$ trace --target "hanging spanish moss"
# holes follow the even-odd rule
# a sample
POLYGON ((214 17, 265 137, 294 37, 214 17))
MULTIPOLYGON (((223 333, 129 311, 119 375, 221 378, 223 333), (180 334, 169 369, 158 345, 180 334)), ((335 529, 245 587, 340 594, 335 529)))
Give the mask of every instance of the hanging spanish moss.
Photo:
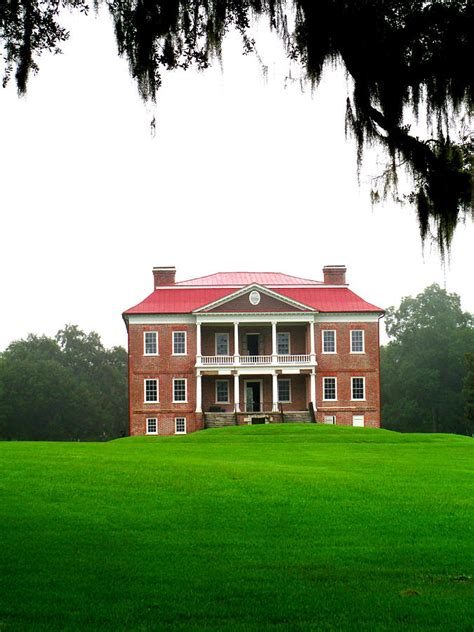
MULTIPOLYGON (((474 5, 469 0, 295 0, 291 3, 280 0, 108 0, 107 5, 113 18, 119 54, 126 57, 142 99, 154 102, 164 70, 194 67, 204 70, 221 53, 223 41, 229 29, 237 29, 241 35, 245 53, 253 51, 255 44, 250 34, 250 26, 256 17, 267 19, 270 26, 281 38, 290 59, 300 64, 305 80, 316 87, 327 62, 341 62, 353 81, 353 91, 346 108, 346 131, 355 135, 359 168, 367 147, 377 143, 386 153, 389 165, 381 177, 382 185, 375 188, 371 199, 376 200, 397 192, 398 171, 406 168, 413 180, 413 191, 405 198, 416 207, 422 239, 433 236, 443 255, 449 248, 455 228, 460 219, 474 216, 472 202, 473 138, 468 129, 459 135, 459 121, 472 113, 474 76, 472 72, 474 20, 474 5), (420 138, 410 132, 406 116, 418 117, 420 107, 426 110, 432 132, 429 138, 420 138)), ((87 12, 86 0, 4 0, 0 4, 0 38, 4 48, 5 68, 4 85, 14 73, 19 94, 25 93, 29 74, 37 69, 37 58, 45 50, 56 51, 69 35, 60 25, 60 8, 66 6, 87 12)))

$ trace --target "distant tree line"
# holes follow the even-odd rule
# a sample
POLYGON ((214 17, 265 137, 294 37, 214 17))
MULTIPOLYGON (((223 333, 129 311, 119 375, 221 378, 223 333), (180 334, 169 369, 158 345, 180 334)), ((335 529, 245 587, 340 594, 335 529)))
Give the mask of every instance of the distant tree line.
POLYGON ((474 433, 474 316, 461 310, 459 295, 448 293, 434 283, 415 297, 405 297, 397 310, 393 306, 387 310, 385 318, 387 332, 392 340, 381 348, 382 404, 382 425, 386 428, 407 432, 444 432, 470 435, 474 433))
POLYGON ((74 325, 67 325, 53 337, 30 335, 25 339, 13 342, 0 356, 0 440, 103 440, 121 436, 126 433, 128 416, 127 395, 127 353, 123 347, 104 348, 98 333, 92 332, 87 334, 74 325))

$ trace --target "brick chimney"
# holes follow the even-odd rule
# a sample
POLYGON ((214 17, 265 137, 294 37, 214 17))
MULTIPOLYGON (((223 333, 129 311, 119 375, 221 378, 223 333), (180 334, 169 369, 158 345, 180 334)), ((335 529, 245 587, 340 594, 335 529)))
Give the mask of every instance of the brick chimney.
POLYGON ((172 266, 167 267, 153 267, 154 289, 159 286, 165 286, 174 285, 175 283, 176 268, 172 266))
POLYGON ((329 265, 323 267, 324 284, 331 285, 346 285, 346 281, 345 277, 346 271, 346 267, 343 265, 329 265))

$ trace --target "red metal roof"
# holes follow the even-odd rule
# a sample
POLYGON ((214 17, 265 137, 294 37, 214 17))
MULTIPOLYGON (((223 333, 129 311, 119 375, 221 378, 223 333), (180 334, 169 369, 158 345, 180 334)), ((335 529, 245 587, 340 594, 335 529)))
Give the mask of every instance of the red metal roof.
POLYGON ((274 290, 287 297, 296 300, 317 310, 323 312, 383 312, 383 309, 367 302, 347 288, 332 288, 319 287, 315 288, 283 288, 274 290))
MULTIPOLYGON (((180 287, 175 288, 157 289, 143 301, 125 312, 125 314, 160 314, 191 313, 196 309, 204 306, 226 296, 232 296, 236 290, 231 288, 213 287, 206 288, 180 287)), ((286 287, 276 288, 272 287, 272 291, 304 304, 320 312, 383 312, 382 309, 365 301, 347 288, 333 288, 316 286, 312 288, 290 288, 286 287)))
POLYGON ((190 313, 197 308, 217 300, 222 297, 235 292, 235 290, 223 288, 177 288, 175 289, 157 289, 150 295, 140 303, 126 311, 125 314, 143 314, 166 313, 190 313))
POLYGON ((176 285, 181 286, 230 286, 244 287, 253 283, 272 286, 299 285, 319 285, 323 284, 322 282, 293 276, 276 272, 221 272, 210 275, 178 282, 176 285))

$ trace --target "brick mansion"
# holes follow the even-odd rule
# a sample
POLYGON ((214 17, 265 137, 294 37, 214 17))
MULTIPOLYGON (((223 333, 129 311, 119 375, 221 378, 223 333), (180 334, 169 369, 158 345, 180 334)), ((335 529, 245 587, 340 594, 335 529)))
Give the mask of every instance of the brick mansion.
POLYGON ((128 330, 130 435, 183 434, 209 427, 240 424, 304 422, 380 427, 379 319, 384 315, 382 309, 365 301, 349 289, 344 265, 323 267, 323 282, 272 272, 222 272, 177 283, 175 267, 157 267, 153 269, 153 292, 139 304, 125 311, 123 315, 128 330))

